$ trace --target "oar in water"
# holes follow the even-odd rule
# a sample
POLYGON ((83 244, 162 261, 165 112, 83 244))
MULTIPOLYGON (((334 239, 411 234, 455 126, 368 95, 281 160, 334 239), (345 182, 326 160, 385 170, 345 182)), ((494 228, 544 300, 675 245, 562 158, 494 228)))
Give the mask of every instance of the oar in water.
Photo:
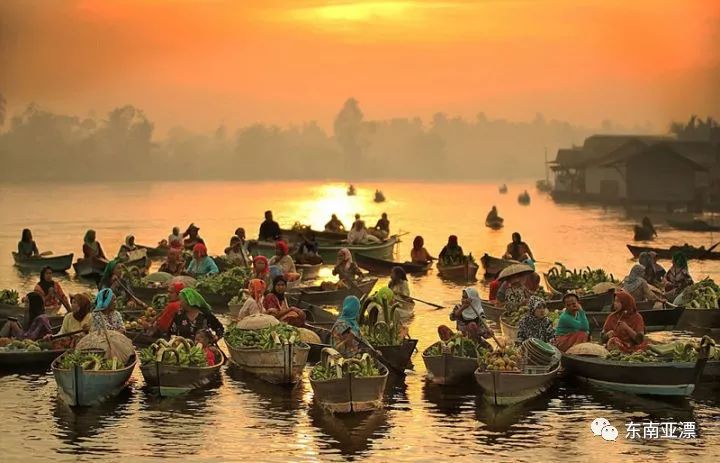
POLYGON ((709 255, 719 244, 720 246, 720 242, 718 242, 706 250, 704 255, 709 255))
POLYGON ((422 300, 414 297, 408 296, 404 296, 401 298, 409 299, 413 301, 419 302, 436 308, 437 309, 443 309, 446 307, 441 305, 422 300))

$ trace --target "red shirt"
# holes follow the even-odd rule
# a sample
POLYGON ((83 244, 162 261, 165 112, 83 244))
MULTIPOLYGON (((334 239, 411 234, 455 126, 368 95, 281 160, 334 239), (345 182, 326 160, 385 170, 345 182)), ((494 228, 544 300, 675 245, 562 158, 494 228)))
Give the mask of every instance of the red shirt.
POLYGON ((181 308, 181 304, 179 300, 175 301, 172 301, 167 304, 163 311, 159 316, 156 321, 158 328, 163 332, 167 332, 171 325, 175 316, 181 308))
POLYGON ((499 289, 501 285, 501 283, 497 278, 490 283, 489 288, 489 300, 493 301, 497 300, 497 294, 499 289))
POLYGON ((207 347, 209 348, 205 348, 205 353, 207 361, 208 366, 214 366, 215 364, 215 355, 211 348, 207 347))

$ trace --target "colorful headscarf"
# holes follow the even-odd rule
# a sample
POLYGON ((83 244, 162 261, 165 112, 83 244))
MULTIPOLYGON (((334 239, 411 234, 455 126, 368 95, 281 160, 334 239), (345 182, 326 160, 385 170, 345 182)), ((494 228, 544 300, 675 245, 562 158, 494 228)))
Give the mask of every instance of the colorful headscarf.
POLYGON ((352 255, 351 251, 347 248, 341 248, 338 253, 338 254, 342 256, 343 260, 344 268, 347 270, 349 270, 352 263, 353 262, 352 255))
POLYGON ((413 241, 413 249, 420 250, 424 245, 424 240, 422 236, 416 236, 413 241))
POLYGON ((285 298, 285 294, 283 292, 282 294, 277 292, 276 290, 277 284, 281 282, 286 284, 287 286, 287 281, 283 275, 279 275, 273 278, 273 287, 271 292, 275 295, 280 302, 283 302, 285 298))
POLYGON ((356 336, 360 337, 360 329, 357 320, 361 306, 360 300, 355 296, 348 296, 344 299, 341 313, 337 321, 341 321, 348 325, 351 330, 356 336))
POLYGON ((253 267, 256 274, 256 276, 260 276, 263 277, 269 273, 269 262, 266 256, 258 255, 253 260, 253 267), (265 265, 265 269, 259 275, 257 272, 257 263, 262 261, 265 265))
POLYGON ((205 257, 208 255, 207 252, 207 247, 202 243, 198 243, 194 245, 193 249, 193 253, 199 252, 201 255, 201 257, 205 257))
POLYGON ((175 281, 168 287, 171 289, 176 293, 179 295, 185 288, 185 286, 183 282, 179 281, 175 281))
POLYGON ((541 307, 546 305, 545 300, 538 296, 533 295, 529 297, 528 302, 528 307, 532 313, 533 311, 541 307))
POLYGON ((621 307, 620 311, 626 312, 629 316, 637 312, 637 308, 635 299, 631 295, 624 291, 617 291, 615 294, 615 298, 621 302, 622 309, 621 307))
POLYGON ((98 292, 96 298, 94 311, 100 311, 105 310, 109 308, 114 298, 114 292, 109 288, 104 288, 98 292))
POLYGON ((275 246, 276 250, 280 250, 281 251, 283 256, 288 255, 289 251, 289 247, 287 243, 286 242, 282 240, 277 240, 275 246))
POLYGON ((642 264, 635 264, 632 268, 628 276, 623 280, 622 285, 624 290, 631 293, 637 290, 642 284, 644 282, 645 268, 642 264))
POLYGON ((388 305, 391 304, 394 298, 394 294, 393 290, 388 287, 381 287, 376 293, 376 297, 379 302, 386 302, 388 305))
POLYGON ((193 307, 196 308, 205 313, 210 312, 211 308, 209 304, 205 300, 201 294, 194 288, 185 288, 180 291, 180 297, 184 302, 193 307))
POLYGON ((679 268, 683 269, 687 269, 688 265, 687 258, 683 252, 680 251, 673 254, 672 259, 673 265, 677 266, 679 268))
POLYGON ((115 269, 119 263, 119 259, 114 259, 107 263, 105 267, 101 281, 101 286, 109 286, 111 281, 112 275, 115 269))
POLYGON ((463 310, 462 315, 463 319, 468 320, 473 320, 484 316, 484 312, 481 301, 480 296, 476 288, 468 287, 463 290, 463 294, 470 300, 470 306, 463 310))
POLYGON ((80 293, 71 296, 71 301, 75 301, 79 307, 79 311, 77 313, 73 312, 73 318, 78 321, 82 321, 85 317, 91 310, 92 301, 87 295, 80 293))
POLYGON ((266 289, 266 284, 263 280, 259 279, 251 279, 248 284, 248 288, 251 296, 255 301, 259 303, 266 289))

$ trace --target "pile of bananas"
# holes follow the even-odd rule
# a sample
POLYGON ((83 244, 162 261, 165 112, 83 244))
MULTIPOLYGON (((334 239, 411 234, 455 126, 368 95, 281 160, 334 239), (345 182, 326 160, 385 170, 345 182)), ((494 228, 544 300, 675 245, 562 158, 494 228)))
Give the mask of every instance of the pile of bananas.
POLYGON ((127 320, 124 323, 125 329, 133 331, 144 331, 151 327, 157 314, 156 309, 152 307, 148 307, 142 315, 136 320, 131 321, 127 320))
POLYGON ((719 309, 720 288, 712 279, 707 278, 690 286, 684 290, 681 296, 682 304, 692 308, 719 309))
POLYGON ((375 377, 381 375, 380 371, 375 362, 367 353, 351 358, 347 359, 332 349, 325 350, 331 354, 325 356, 322 362, 313 367, 310 374, 310 378, 314 381, 324 381, 342 378, 344 375, 348 374, 357 378, 364 377, 375 377))
POLYGON ((479 362, 486 370, 493 371, 510 371, 517 372, 521 371, 521 366, 524 361, 523 356, 519 349, 509 346, 504 348, 493 351, 484 351, 479 358, 479 362))
POLYGON ((142 364, 146 364, 156 362, 173 365, 196 367, 207 367, 207 360, 202 346, 182 337, 173 336, 169 341, 164 339, 160 339, 150 346, 140 351, 140 359, 142 364))
POLYGON ((612 274, 608 274, 602 269, 591 269, 589 266, 584 269, 568 269, 561 263, 557 262, 548 272, 547 277, 548 281, 552 287, 561 292, 565 291, 582 289, 589 292, 595 285, 605 282, 615 282, 616 280, 612 274))
POLYGON ((390 304, 385 300, 372 300, 363 305, 362 311, 359 317, 361 325, 361 334, 372 346, 396 346, 401 344, 403 340, 401 332, 401 324, 397 317, 396 312, 400 305, 399 303, 390 304), (377 321, 373 326, 366 316, 366 311, 372 308, 377 308, 381 313, 383 321, 377 321))
POLYGON ((485 351, 479 348, 478 344, 464 336, 457 334, 446 342, 441 341, 437 342, 428 348, 425 352, 425 356, 440 356, 445 352, 457 357, 477 358, 480 351, 485 351))
POLYGON ((17 291, 10 289, 0 290, 0 304, 13 305, 18 305, 19 299, 19 295, 17 291))
POLYGON ((258 330, 245 330, 237 328, 231 328, 225 334, 224 338, 226 343, 233 348, 247 348, 267 350, 276 348, 279 345, 300 343, 300 333, 295 327, 282 323, 258 330))
POLYGON ((622 361, 626 362, 635 363, 662 362, 663 360, 661 357, 651 351, 639 351, 632 353, 624 353, 618 350, 614 350, 605 358, 608 360, 622 361))
POLYGON ((59 362, 58 367, 64 370, 70 369, 75 366, 79 366, 85 370, 92 370, 96 371, 101 370, 116 370, 124 367, 124 365, 115 358, 108 360, 104 358, 102 354, 91 352, 75 351, 67 354, 62 357, 59 362))
MULTIPOLYGON (((526 306, 522 306, 516 310, 509 313, 504 313, 502 316, 502 321, 512 326, 518 326, 519 322, 529 313, 529 308, 526 306)), ((554 327, 558 327, 557 326, 561 312, 554 310, 552 311, 548 311, 547 317, 552 321, 554 327)))

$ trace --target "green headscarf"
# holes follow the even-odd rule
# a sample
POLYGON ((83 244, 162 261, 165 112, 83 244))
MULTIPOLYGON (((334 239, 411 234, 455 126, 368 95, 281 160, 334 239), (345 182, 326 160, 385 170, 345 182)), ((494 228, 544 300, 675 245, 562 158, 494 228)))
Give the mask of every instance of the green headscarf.
POLYGON ((683 252, 679 251, 679 252, 674 253, 672 257, 672 261, 674 265, 682 269, 687 269, 688 265, 687 258, 683 252))
POLYGON ((196 289, 192 288, 186 288, 180 291, 179 295, 184 302, 193 307, 198 308, 202 312, 206 314, 211 313, 211 306, 207 303, 203 297, 196 289))
POLYGON ((379 303, 386 302, 388 305, 391 304, 394 298, 394 292, 388 287, 382 287, 377 291, 375 295, 376 299, 379 303))
POLYGON ((105 267, 101 281, 101 288, 105 287, 109 287, 110 285, 112 274, 119 262, 118 259, 112 259, 105 267))

